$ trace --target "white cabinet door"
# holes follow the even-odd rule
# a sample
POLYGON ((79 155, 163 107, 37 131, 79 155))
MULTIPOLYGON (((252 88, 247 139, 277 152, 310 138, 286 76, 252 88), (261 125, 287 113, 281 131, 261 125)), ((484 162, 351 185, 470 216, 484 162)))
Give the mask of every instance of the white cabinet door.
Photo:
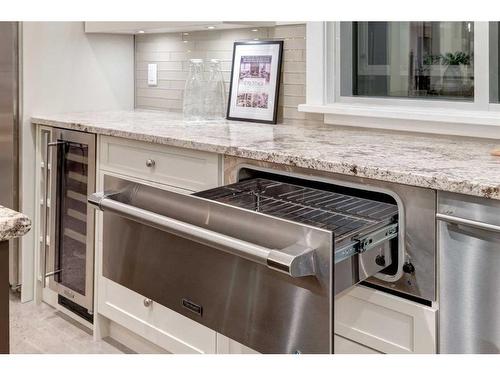
POLYGON ((420 304, 363 286, 357 286, 335 299, 335 333, 343 337, 380 352, 393 354, 400 353, 409 353, 429 354, 436 353, 437 309, 420 304))
POLYGON ((217 332, 217 354, 258 354, 260 353, 223 335, 217 332))
MULTIPOLYGON (((98 212, 96 223, 97 227, 96 234, 96 317, 95 336, 100 338, 110 335, 116 339, 109 327, 114 327, 109 321, 116 323, 144 339, 171 353, 216 353, 216 332, 184 316, 153 301, 145 301, 145 297, 102 276, 102 213, 98 212)), ((195 191, 214 187, 220 184, 221 159, 219 155, 210 153, 105 136, 100 136, 97 181, 97 190, 103 190, 104 174, 111 175, 163 189, 189 194, 195 191), (156 160, 153 169, 145 164, 148 159, 156 160)), ((123 342, 126 346, 130 339, 127 335, 123 342)))

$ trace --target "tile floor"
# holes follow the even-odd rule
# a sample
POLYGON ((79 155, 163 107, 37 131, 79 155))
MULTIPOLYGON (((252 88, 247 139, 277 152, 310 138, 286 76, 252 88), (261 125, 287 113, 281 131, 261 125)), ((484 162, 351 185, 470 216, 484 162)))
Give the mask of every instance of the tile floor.
POLYGON ((10 350, 12 354, 33 354, 37 353, 54 354, 115 354, 132 353, 129 349, 111 339, 99 342, 93 341, 91 330, 44 303, 38 305, 34 302, 21 303, 18 293, 11 292, 10 299, 10 350))

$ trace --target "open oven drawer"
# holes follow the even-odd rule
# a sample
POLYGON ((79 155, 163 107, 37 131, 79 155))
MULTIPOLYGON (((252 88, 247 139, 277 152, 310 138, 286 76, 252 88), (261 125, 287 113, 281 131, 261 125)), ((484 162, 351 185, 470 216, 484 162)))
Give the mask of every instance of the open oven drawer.
MULTIPOLYGON (((310 212, 307 220, 289 216, 277 211, 272 214, 264 209, 262 197, 274 187, 273 181, 259 179, 245 182, 264 189, 254 208, 248 207, 249 199, 254 199, 244 186, 235 184, 191 195, 185 195, 152 187, 110 176, 104 176, 105 191, 91 196, 88 200, 103 211, 103 276, 253 349, 263 353, 333 353, 333 303, 335 295, 362 280, 373 275, 391 264, 390 240, 397 235, 397 223, 388 215, 381 220, 364 219, 354 214, 330 213, 337 218, 329 224, 318 225, 318 212, 310 212), (336 230, 342 227, 339 223, 345 224, 347 231, 336 230)), ((284 187, 292 190, 293 184, 284 187)), ((308 207, 302 201, 302 208, 308 207)))

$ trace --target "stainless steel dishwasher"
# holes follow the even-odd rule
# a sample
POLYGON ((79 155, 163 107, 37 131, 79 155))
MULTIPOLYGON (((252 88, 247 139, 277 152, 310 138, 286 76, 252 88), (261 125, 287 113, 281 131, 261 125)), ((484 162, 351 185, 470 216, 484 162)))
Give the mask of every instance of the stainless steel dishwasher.
POLYGON ((441 353, 500 353, 500 201, 449 193, 438 193, 438 215, 439 290, 440 300, 439 327, 439 349, 441 353))

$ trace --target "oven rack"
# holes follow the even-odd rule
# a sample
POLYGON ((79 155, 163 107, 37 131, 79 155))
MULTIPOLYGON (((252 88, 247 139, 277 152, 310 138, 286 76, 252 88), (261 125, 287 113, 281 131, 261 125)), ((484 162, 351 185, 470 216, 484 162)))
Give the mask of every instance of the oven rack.
POLYGON ((195 194, 204 198, 285 219, 318 227, 334 232, 337 241, 347 236, 352 236, 368 227, 374 226, 381 223, 393 222, 398 212, 397 205, 354 196, 262 178, 254 178, 195 194))

